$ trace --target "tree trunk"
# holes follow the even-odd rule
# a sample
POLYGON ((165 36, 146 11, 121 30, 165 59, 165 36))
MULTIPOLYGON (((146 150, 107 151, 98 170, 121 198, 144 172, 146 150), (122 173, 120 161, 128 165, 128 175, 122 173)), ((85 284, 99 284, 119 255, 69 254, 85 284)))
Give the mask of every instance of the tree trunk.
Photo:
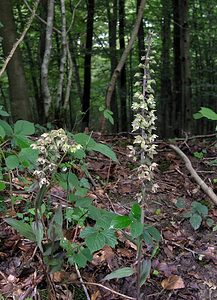
MULTIPOLYGON (((119 92, 120 96, 121 116, 121 124, 120 131, 126 132, 128 129, 127 111, 127 96, 126 77, 126 65, 124 64, 121 70, 120 75, 119 92)), ((125 0, 119 0, 119 37, 120 49, 123 54, 125 50, 125 0)))
MULTIPOLYGON (((142 17, 141 23, 139 27, 138 34, 138 50, 139 60, 139 64, 141 61, 141 57, 145 55, 145 44, 144 39, 145 41, 144 27, 143 23, 143 19, 142 17)), ((139 8, 141 1, 142 0, 137 0, 137 13, 139 8)))
POLYGON ((171 41, 171 28, 170 30, 171 22, 171 12, 172 4, 170 0, 162 0, 162 26, 161 30, 162 38, 162 57, 161 62, 162 60, 161 71, 161 87, 160 102, 159 117, 158 117, 160 125, 159 127, 161 136, 167 138, 173 136, 172 125, 173 127, 172 120, 172 101, 171 78, 171 67, 170 63, 171 59, 170 57, 171 41))
POLYGON ((47 22, 46 33, 45 48, 42 65, 41 68, 41 80, 42 94, 44 102, 44 105, 45 115, 48 120, 52 116, 49 116, 51 107, 52 101, 51 95, 48 82, 48 78, 49 64, 51 55, 52 45, 53 22, 54 14, 54 0, 48 0, 47 22))
POLYGON ((189 40, 188 17, 188 0, 173 0, 174 27, 174 84, 173 105, 174 103, 173 112, 173 122, 175 130, 174 133, 176 136, 180 135, 182 130, 187 131, 191 129, 192 118, 191 99, 191 78, 190 69, 189 46, 189 40))
MULTIPOLYGON (((34 121, 34 119, 31 104, 28 93, 28 89, 23 66, 21 52, 18 46, 7 67, 7 74, 9 82, 9 88, 11 108, 12 117, 13 121, 20 119, 26 119, 24 120, 34 121)), ((17 40, 16 31, 16 27, 13 15, 12 2, 8 0, 0 0, 0 22, 2 25, 0 28, 0 34, 3 39, 2 43, 4 56, 7 57, 17 40)))
MULTIPOLYGON (((109 30, 109 44, 111 71, 111 77, 112 75, 118 62, 117 59, 116 39, 117 31, 117 0, 113 0, 112 6, 111 10, 109 1, 107 1, 107 11, 109 30)), ((115 89, 111 99, 111 109, 113 113, 114 121, 114 125, 113 129, 115 132, 118 131, 118 122, 119 118, 118 113, 118 105, 116 91, 115 89)))
POLYGON ((92 53, 93 35, 94 15, 94 5, 95 0, 88 0, 87 3, 87 9, 88 13, 87 18, 86 41, 86 50, 84 64, 84 82, 83 95, 82 108, 82 112, 85 113, 82 123, 82 125, 83 129, 89 126, 90 106, 91 81, 91 59, 92 53))

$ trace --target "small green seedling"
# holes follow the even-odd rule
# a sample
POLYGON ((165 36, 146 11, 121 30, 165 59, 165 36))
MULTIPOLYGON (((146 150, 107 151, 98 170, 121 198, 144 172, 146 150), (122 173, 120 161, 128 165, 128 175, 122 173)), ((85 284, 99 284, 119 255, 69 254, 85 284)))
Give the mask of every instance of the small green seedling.
POLYGON ((201 225, 203 220, 206 220, 207 225, 210 227, 214 224, 213 223, 211 224, 212 219, 207 217, 208 215, 208 210, 207 206, 200 203, 200 202, 195 201, 193 202, 192 202, 190 210, 185 214, 185 218, 189 219, 190 223, 194 230, 198 230, 201 225))

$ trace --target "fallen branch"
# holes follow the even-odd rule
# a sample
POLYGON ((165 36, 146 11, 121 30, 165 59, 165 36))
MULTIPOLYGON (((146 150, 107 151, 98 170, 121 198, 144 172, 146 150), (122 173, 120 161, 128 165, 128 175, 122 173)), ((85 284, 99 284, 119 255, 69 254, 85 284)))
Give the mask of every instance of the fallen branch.
POLYGON ((201 188, 208 196, 216 206, 217 204, 217 196, 213 191, 211 187, 207 186, 207 185, 200 177, 197 173, 192 166, 192 165, 189 159, 188 158, 177 146, 173 145, 170 144, 169 146, 177 153, 178 153, 183 160, 184 160, 186 167, 196 182, 201 188))
POLYGON ((109 288, 104 285, 98 283, 88 282, 84 282, 84 284, 89 285, 97 286, 111 292, 112 293, 119 296, 125 298, 123 299, 136 300, 136 298, 128 296, 124 294, 122 294, 114 290, 109 288))

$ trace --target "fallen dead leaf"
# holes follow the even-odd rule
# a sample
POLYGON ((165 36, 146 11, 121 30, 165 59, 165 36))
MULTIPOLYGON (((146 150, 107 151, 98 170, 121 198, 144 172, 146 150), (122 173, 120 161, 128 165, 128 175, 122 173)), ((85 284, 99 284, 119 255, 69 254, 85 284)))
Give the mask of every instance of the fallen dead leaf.
POLYGON ((173 275, 165 279, 161 282, 162 287, 167 290, 173 290, 185 288, 184 282, 182 278, 180 276, 176 275, 173 275))

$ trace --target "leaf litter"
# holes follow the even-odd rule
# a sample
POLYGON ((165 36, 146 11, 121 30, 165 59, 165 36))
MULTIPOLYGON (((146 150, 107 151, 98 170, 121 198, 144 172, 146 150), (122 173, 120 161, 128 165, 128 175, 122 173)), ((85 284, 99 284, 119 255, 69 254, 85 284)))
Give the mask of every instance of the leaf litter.
MULTIPOLYGON (((195 183, 188 173, 182 160, 164 142, 159 142, 159 155, 155 158, 158 166, 155 176, 155 183, 158 191, 149 191, 145 205, 145 222, 155 226, 161 231, 163 238, 157 256, 152 260, 151 274, 142 291, 146 298, 151 300, 158 299, 182 299, 217 299, 217 235, 203 220, 201 226, 196 231, 192 228, 188 219, 184 218, 184 212, 189 209, 193 201, 199 201, 205 203, 209 209, 209 217, 217 224, 217 210, 207 199, 207 197, 195 183), (184 199, 185 204, 182 208, 176 205, 178 199, 184 199)), ((0 266, 0 292, 7 299, 24 299, 28 298, 36 299, 38 292, 47 289, 47 279, 41 257, 34 244, 20 236, 5 223, 2 215, 0 235, 1 239, 0 266)), ((120 163, 114 164, 100 154, 89 154, 88 159, 88 166, 94 184, 89 196, 93 199, 95 205, 120 214, 127 214, 134 203, 141 184, 134 174, 135 163, 130 160, 127 155, 126 145, 131 142, 125 137, 104 137, 104 141, 111 144, 111 140, 120 163)), ((115 249, 106 246, 94 254, 92 262, 85 268, 80 270, 83 281, 93 283, 86 286, 93 300, 102 299, 124 299, 117 295, 96 285, 102 283, 102 279, 110 273, 120 268, 133 266, 136 255, 136 246, 122 237, 122 233, 118 231, 118 238, 119 242, 115 249)), ((195 169, 205 181, 217 192, 217 187, 213 180, 217 177, 216 167, 207 164, 208 158, 216 156, 216 148, 209 147, 209 141, 197 141, 197 147, 193 139, 189 144, 179 142, 182 149, 191 160, 195 169), (198 150, 208 148, 206 159, 199 160, 192 155, 198 150)), ((67 266, 66 270, 53 273, 50 277, 58 299, 87 299, 78 283, 79 279, 75 268, 67 266)), ((104 286, 133 298, 136 289, 134 280, 131 276, 126 278, 115 279, 103 282, 104 286)), ((65 206, 65 194, 60 188, 54 187, 51 193, 52 204, 65 206)), ((75 228, 74 233, 69 233, 73 239, 77 237, 78 233, 75 228)), ((12 216, 15 212, 8 210, 7 215, 12 216)), ((144 253, 149 259, 148 248, 144 253)), ((21 186, 18 179, 15 184, 21 186)), ((22 201, 19 208, 22 212, 22 201)))

